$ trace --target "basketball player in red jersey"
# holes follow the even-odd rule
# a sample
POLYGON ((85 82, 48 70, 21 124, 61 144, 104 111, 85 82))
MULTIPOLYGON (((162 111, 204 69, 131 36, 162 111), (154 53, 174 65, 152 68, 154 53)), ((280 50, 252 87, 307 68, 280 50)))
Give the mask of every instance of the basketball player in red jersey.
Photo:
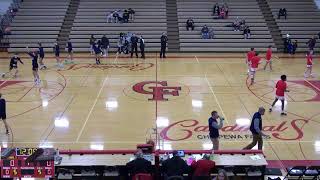
POLYGON ((248 68, 247 72, 248 76, 250 72, 250 65, 252 57, 256 56, 255 55, 255 51, 254 48, 251 48, 251 51, 247 52, 247 54, 246 63, 248 68))
POLYGON ((269 110, 269 112, 272 112, 272 109, 274 105, 275 105, 278 100, 280 100, 282 104, 281 107, 281 111, 282 109, 281 115, 287 115, 284 111, 285 98, 284 95, 285 92, 289 92, 289 90, 287 90, 287 86, 286 82, 287 78, 286 75, 282 75, 281 78, 282 79, 278 81, 276 85, 276 96, 274 101, 271 106, 269 110))
POLYGON ((266 63, 264 67, 264 69, 265 71, 268 64, 269 64, 270 69, 272 72, 272 59, 271 61, 272 55, 272 48, 271 50, 272 46, 270 46, 272 45, 268 46, 268 49, 266 53, 266 63))
POLYGON ((312 71, 313 59, 312 55, 312 51, 309 51, 306 56, 307 60, 307 64, 306 69, 304 75, 305 78, 308 78, 309 76, 313 77, 312 71))
POLYGON ((251 85, 253 85, 255 77, 255 74, 258 68, 258 66, 261 60, 261 57, 257 56, 260 54, 257 52, 256 51, 255 56, 254 55, 251 59, 250 71, 251 77, 251 85))

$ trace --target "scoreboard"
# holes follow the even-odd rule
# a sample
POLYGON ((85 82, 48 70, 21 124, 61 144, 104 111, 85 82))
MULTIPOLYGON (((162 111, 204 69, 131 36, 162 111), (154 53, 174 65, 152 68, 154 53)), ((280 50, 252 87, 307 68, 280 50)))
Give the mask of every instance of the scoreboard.
MULTIPOLYGON (((37 160, 33 162, 27 162, 26 159, 37 151, 38 148, 14 148, 14 150, 5 158, 1 157, 1 163, 0 161, 1 169, 1 178, 53 178, 54 176, 54 158, 39 161, 37 160)), ((6 149, 1 149, 0 152, 4 150, 6 149)), ((52 152, 52 148, 48 148, 51 150, 52 152)))

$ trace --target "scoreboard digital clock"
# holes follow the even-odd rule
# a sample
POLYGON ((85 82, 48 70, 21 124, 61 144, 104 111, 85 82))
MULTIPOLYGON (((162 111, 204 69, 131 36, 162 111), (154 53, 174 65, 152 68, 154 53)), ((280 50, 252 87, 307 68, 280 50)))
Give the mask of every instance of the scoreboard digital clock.
MULTIPOLYGON (((26 161, 27 158, 35 153, 38 149, 39 148, 15 148, 15 149, 7 158, 1 159, 1 178, 50 178, 54 177, 54 157, 49 159, 44 158, 42 158, 47 160, 40 160, 42 161, 37 160, 30 162, 26 161)), ((50 148, 48 149, 44 149, 44 152, 51 152, 55 151, 54 149, 50 148)))
POLYGON ((38 148, 16 148, 16 156, 29 156, 33 154, 38 148))

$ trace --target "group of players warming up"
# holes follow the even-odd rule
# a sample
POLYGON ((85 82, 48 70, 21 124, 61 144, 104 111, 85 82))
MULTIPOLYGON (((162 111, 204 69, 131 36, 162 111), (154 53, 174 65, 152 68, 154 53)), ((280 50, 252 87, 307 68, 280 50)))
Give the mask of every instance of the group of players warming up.
MULTIPOLYGON (((29 56, 31 57, 32 63, 32 72, 34 77, 34 81, 36 85, 39 85, 41 81, 40 80, 38 70, 40 64, 40 70, 44 70, 48 68, 47 67, 44 63, 45 52, 43 47, 41 43, 38 43, 38 48, 37 48, 30 50, 29 47, 26 47, 26 51, 29 56)), ((9 71, 1 74, 3 78, 9 76, 16 78, 19 74, 18 67, 18 63, 24 64, 23 62, 17 53, 15 53, 11 59, 10 62, 9 67, 9 71)), ((58 70, 62 70, 63 68, 63 62, 60 58, 60 49, 59 45, 55 42, 53 49, 55 56, 58 70)), ((72 44, 69 40, 66 46, 66 49, 68 53, 65 62, 73 63, 73 51, 72 44)))
MULTIPOLYGON (((285 112, 284 108, 285 102, 285 92, 289 92, 286 81, 287 81, 287 76, 285 75, 281 75, 280 79, 276 84, 275 88, 276 90, 275 99, 271 105, 270 109, 269 107, 269 112, 273 112, 272 111, 273 108, 279 99, 281 102, 281 115, 287 115, 285 112)), ((247 51, 246 59, 246 63, 248 68, 247 73, 250 78, 250 86, 254 84, 255 82, 255 75, 262 58, 260 57, 258 51, 257 53, 253 47, 248 53, 247 51)), ((304 73, 304 78, 313 77, 312 71, 313 59, 312 54, 313 56, 313 51, 311 50, 307 52, 306 56, 307 62, 306 69, 304 73)), ((272 71, 272 46, 269 46, 266 52, 265 60, 265 64, 262 70, 266 70, 266 69, 269 64, 270 71, 272 71)))

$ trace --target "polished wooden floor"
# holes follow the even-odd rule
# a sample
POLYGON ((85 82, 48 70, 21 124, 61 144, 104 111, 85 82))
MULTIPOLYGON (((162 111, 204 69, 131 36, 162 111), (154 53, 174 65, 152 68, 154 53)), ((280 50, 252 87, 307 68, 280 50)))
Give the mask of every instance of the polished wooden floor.
MULTIPOLYGON (((8 77, 2 78, 0 88, 3 95, 7 102, 7 120, 11 129, 10 137, 4 134, 4 124, 0 124, 2 147, 12 146, 55 147, 63 149, 133 149, 139 143, 144 143, 148 137, 156 138, 155 132, 159 133, 160 147, 164 149, 211 149, 211 144, 208 135, 207 121, 211 111, 216 110, 226 119, 224 127, 221 132, 220 149, 240 149, 250 142, 251 138, 247 127, 254 112, 261 106, 268 109, 274 97, 274 85, 282 74, 287 74, 290 93, 287 94, 286 108, 288 116, 280 117, 280 103, 272 113, 267 112, 263 118, 264 130, 268 135, 264 142, 264 151, 268 159, 305 160, 319 159, 320 149, 320 86, 318 58, 315 58, 314 68, 315 78, 309 78, 305 79, 303 75, 306 62, 303 55, 289 56, 277 55, 274 59, 274 71, 268 71, 258 70, 254 86, 248 86, 244 54, 169 54, 167 59, 161 60, 154 54, 149 54, 145 60, 139 59, 113 56, 109 58, 102 58, 103 65, 94 65, 94 58, 88 54, 75 54, 75 64, 66 64, 62 71, 58 72, 51 54, 46 57, 45 62, 50 69, 40 71, 41 85, 34 85, 31 68, 31 59, 24 54, 21 54, 24 65, 19 64, 20 75, 16 78, 8 77)), ((8 70, 9 54, 1 54, 0 73, 8 70)), ((264 61, 259 68, 263 67, 264 61)))

